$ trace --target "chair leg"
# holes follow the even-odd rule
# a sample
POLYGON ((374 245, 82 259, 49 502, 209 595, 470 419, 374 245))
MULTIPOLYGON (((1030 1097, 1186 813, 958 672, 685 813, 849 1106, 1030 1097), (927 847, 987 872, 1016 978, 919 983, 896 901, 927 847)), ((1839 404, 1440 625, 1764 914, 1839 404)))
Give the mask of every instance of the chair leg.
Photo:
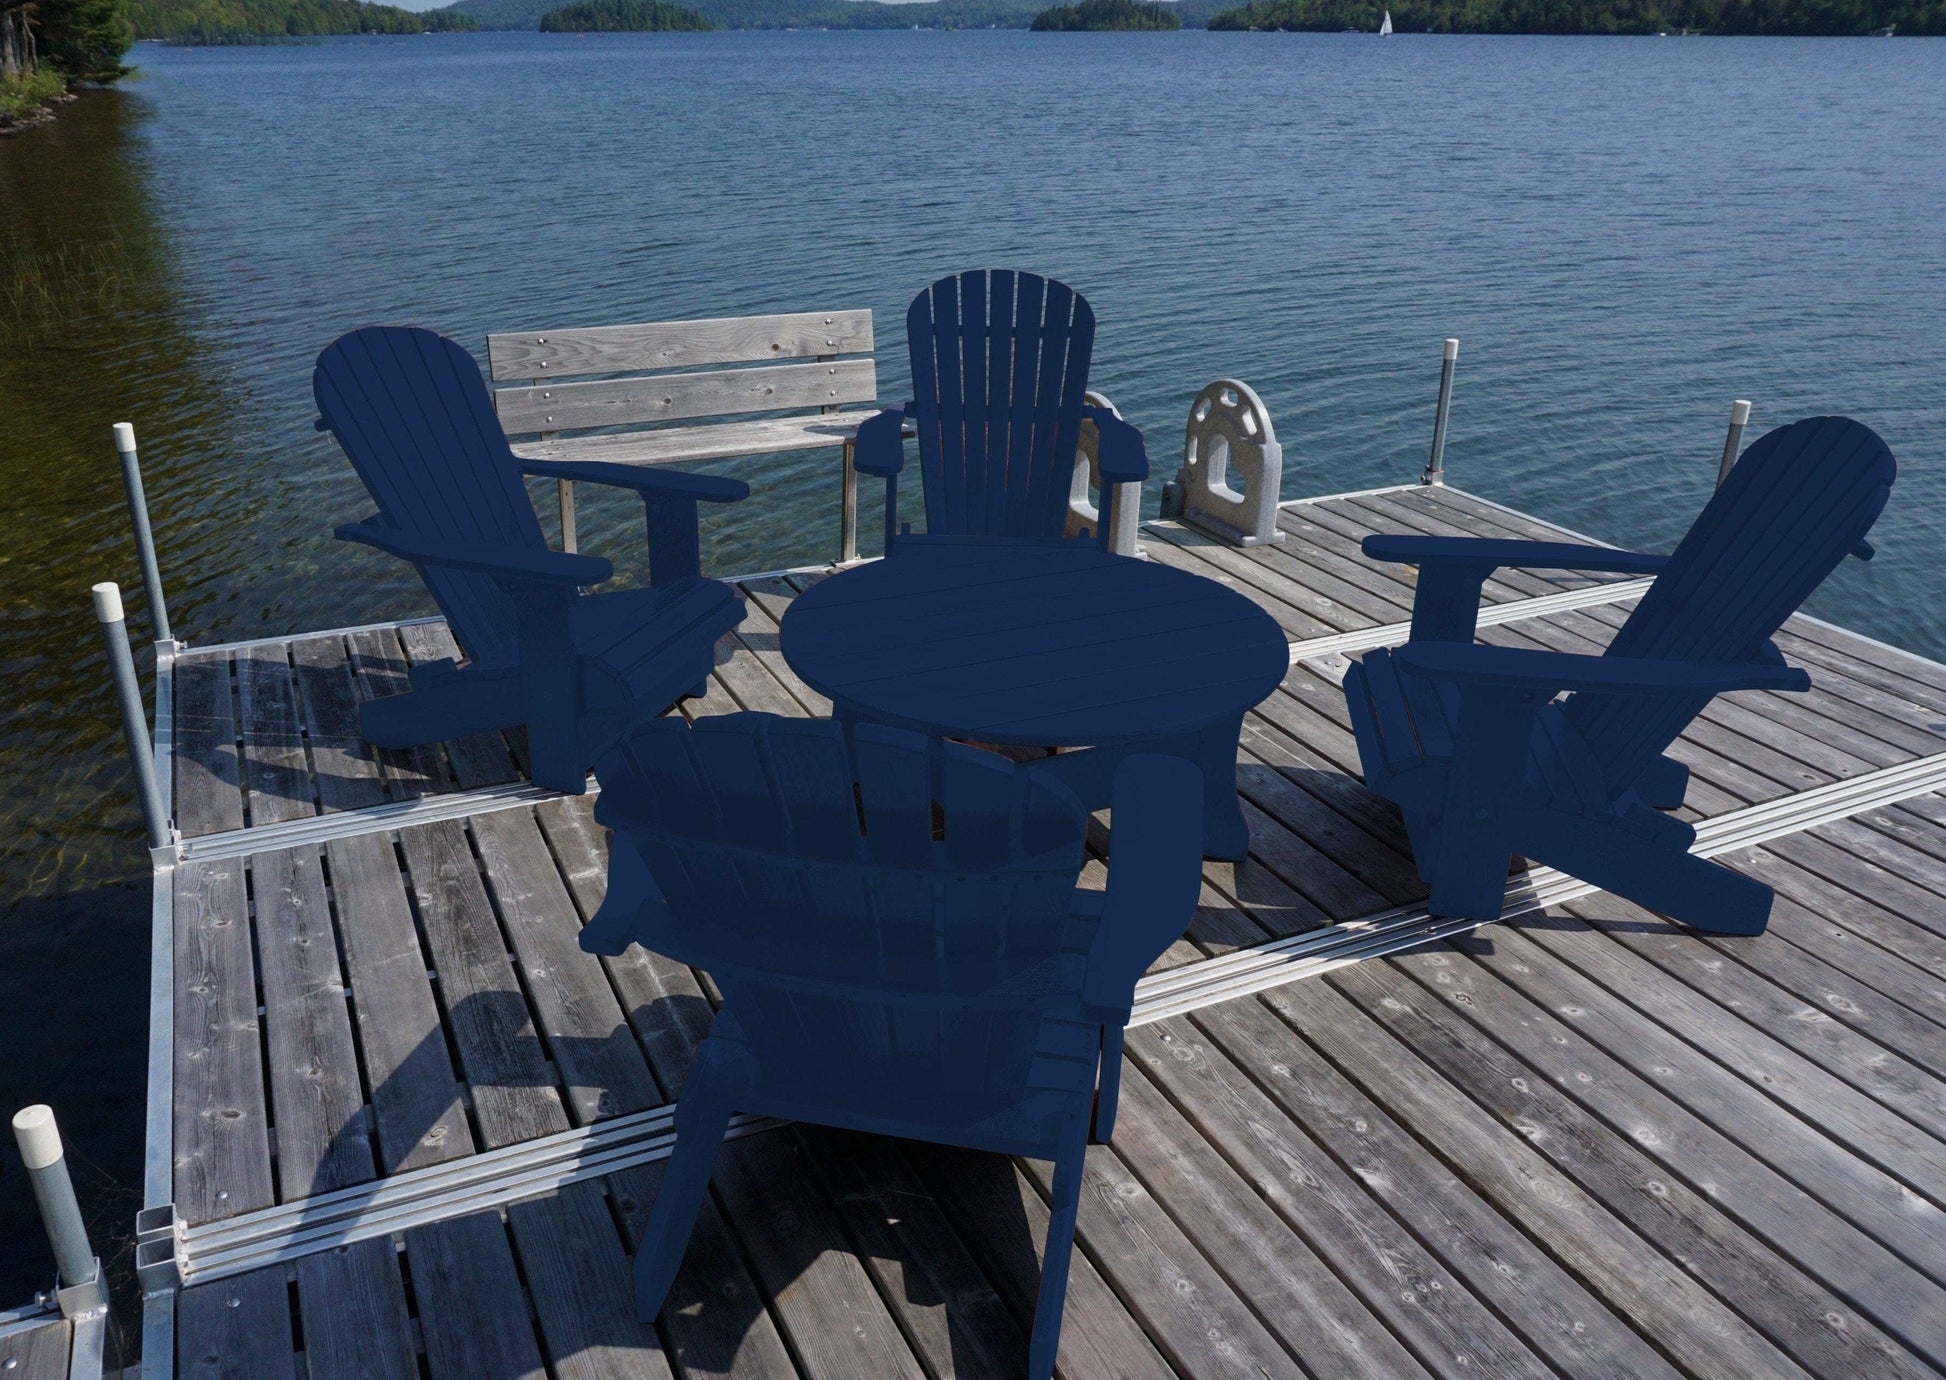
POLYGON ((693 1071, 678 1118, 677 1140, 634 1260, 635 1297, 639 1319, 648 1324, 657 1316, 681 1265, 732 1113, 727 1101, 711 1097, 701 1105, 688 1104, 688 1098, 709 1090, 695 1088, 697 1077, 693 1071))
POLYGON ((1698 931, 1731 936, 1752 936, 1764 933, 1775 896, 1771 887, 1713 862, 1686 853, 1663 860, 1654 873, 1627 878, 1624 885, 1607 888, 1633 901, 1659 911, 1698 931))
POLYGON ((1442 831, 1439 844, 1431 860, 1429 910, 1435 915, 1487 921, 1497 920, 1503 912, 1512 849, 1477 837, 1469 838, 1450 827, 1442 831))
POLYGON ((1087 1118, 1079 1117, 1060 1149, 1053 1178, 1051 1212, 1043 1255, 1041 1280, 1030 1340, 1028 1380, 1051 1380, 1057 1355, 1085 1163, 1087 1118))
POLYGON ((1242 862, 1248 855, 1249 831, 1240 807, 1236 775, 1237 754, 1243 719, 1241 714, 1193 737, 1191 755, 1203 773, 1204 793, 1203 853, 1208 858, 1242 862))
POLYGON ((1117 1116, 1123 1057, 1123 1027, 1117 1026, 1104 1027, 1100 1060, 1098 1086, 1090 1136, 1090 1143, 1105 1144, 1111 1139, 1117 1116))
POLYGON ((1517 834, 1523 848, 1553 867, 1698 930, 1725 935, 1757 935, 1766 929, 1774 894, 1769 886, 1677 847, 1647 841, 1627 831, 1586 821, 1542 816, 1523 823, 1517 834))

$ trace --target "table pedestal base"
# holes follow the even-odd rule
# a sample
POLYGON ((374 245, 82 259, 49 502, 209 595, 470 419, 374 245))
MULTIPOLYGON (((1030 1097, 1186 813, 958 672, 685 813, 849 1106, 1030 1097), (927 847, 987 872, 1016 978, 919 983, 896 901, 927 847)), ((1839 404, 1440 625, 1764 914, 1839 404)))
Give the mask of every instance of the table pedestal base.
POLYGON ((1195 762, 1204 775, 1203 855, 1214 860, 1242 861, 1248 853, 1249 836, 1238 798, 1236 763, 1243 716, 1239 715, 1195 733, 1071 750, 1027 765, 1031 773, 1053 776, 1073 791, 1090 811, 1110 807, 1114 772, 1122 759, 1132 754, 1147 753, 1181 757, 1195 762))

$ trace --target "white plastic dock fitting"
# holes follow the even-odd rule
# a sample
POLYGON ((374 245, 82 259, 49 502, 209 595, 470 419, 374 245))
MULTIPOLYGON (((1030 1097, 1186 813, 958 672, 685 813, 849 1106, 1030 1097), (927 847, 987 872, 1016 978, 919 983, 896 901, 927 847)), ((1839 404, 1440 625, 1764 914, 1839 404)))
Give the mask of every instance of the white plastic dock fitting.
POLYGON ((1742 435, 1751 413, 1751 401, 1739 399, 1733 402, 1731 416, 1716 482, 1719 488, 1728 476, 1738 457, 1742 435))
POLYGON ((70 1288, 91 1285, 99 1280, 99 1266, 90 1245, 65 1161, 61 1139, 52 1108, 38 1103, 18 1111, 12 1119, 14 1135, 32 1185, 46 1231, 55 1256, 60 1285, 70 1288))

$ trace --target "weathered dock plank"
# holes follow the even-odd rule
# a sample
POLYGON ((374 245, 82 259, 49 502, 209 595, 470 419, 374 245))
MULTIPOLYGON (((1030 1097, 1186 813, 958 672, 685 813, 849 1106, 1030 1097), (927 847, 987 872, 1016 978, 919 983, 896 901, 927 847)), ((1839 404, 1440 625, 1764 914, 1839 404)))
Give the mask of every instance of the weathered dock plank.
POLYGON ((394 1247, 389 1239, 380 1238, 349 1244, 309 1255, 296 1262, 295 1278, 307 1370, 313 1380, 341 1377, 359 1380, 412 1380, 420 1374, 408 1305, 394 1247))
POLYGON ((0 1335, 0 1369, 8 1380, 68 1380, 69 1372, 71 1328, 65 1317, 57 1317, 38 1325, 0 1335))
POLYGON ((176 1301, 176 1370, 187 1380, 296 1380, 298 1373, 288 1291, 283 1267, 272 1267, 182 1290, 176 1301))
POLYGON ((277 1133, 279 1200, 290 1201, 369 1180, 375 1173, 345 987, 318 848, 311 846, 253 855, 249 860, 256 903, 257 954, 262 978, 267 1056, 266 1074, 277 1133))
POLYGON ((429 969, 414 923, 395 847, 388 837, 368 834, 331 841, 326 848, 360 1050, 368 1079, 378 1145, 378 1162, 385 1174, 424 1167, 474 1150, 430 978, 429 969))
POLYGON ((252 936, 241 860, 180 865, 166 883, 173 889, 175 982, 173 1100, 175 1204, 186 1221, 200 1222, 266 1207, 274 1200, 252 936))

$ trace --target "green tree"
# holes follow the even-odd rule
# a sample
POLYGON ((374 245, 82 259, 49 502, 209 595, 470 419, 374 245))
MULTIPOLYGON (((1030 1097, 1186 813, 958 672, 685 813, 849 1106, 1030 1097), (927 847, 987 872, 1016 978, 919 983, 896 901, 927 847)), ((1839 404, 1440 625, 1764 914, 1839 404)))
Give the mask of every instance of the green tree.
POLYGON ((134 40, 134 31, 121 0, 36 0, 32 20, 36 35, 39 60, 72 81, 111 83, 129 71, 121 62, 134 40))

